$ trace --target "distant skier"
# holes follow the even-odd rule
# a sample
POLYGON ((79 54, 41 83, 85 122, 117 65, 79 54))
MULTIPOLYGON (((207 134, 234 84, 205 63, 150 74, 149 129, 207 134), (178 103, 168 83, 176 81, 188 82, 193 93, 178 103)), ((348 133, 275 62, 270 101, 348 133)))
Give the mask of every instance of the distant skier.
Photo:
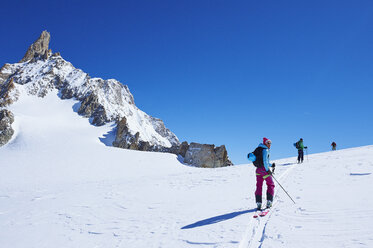
POLYGON ((337 144, 333 141, 331 145, 332 146, 332 150, 335 151, 336 149, 337 144))
POLYGON ((298 155, 297 162, 299 163, 303 163, 304 157, 304 153, 303 149, 307 149, 307 146, 304 146, 303 141, 303 140, 301 137, 300 140, 298 142, 294 143, 294 145, 298 150, 298 155))
POLYGON ((267 191, 266 197, 267 201, 266 208, 270 208, 272 205, 274 193, 274 188, 275 186, 271 176, 275 168, 275 162, 271 165, 269 162, 269 150, 271 146, 271 140, 267 139, 268 138, 263 138, 263 143, 260 143, 258 147, 256 148, 254 152, 249 154, 249 158, 257 168, 256 171, 256 189, 255 193, 256 203, 259 211, 262 207, 262 189, 264 179, 267 185, 267 191), (274 168, 271 172, 270 167, 274 168))

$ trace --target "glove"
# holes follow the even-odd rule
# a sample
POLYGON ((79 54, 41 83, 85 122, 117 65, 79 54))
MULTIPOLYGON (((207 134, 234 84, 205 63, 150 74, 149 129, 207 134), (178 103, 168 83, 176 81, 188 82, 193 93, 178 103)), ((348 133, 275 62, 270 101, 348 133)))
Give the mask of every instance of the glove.
POLYGON ((309 147, 306 146, 303 148, 307 149, 309 147))
POLYGON ((272 175, 274 173, 270 170, 268 170, 267 173, 268 175, 272 175))
POLYGON ((275 168, 275 163, 272 163, 272 167, 275 168))

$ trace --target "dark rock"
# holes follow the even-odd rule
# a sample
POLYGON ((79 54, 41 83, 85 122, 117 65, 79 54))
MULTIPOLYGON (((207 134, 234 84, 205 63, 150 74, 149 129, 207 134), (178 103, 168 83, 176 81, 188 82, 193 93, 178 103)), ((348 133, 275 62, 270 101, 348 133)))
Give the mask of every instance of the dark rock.
POLYGON ((5 71, 7 71, 10 67, 10 65, 9 64, 5 64, 4 66, 0 68, 0 85, 1 85, 12 75, 8 73, 5 73, 5 71))
POLYGON ((53 57, 61 56, 60 53, 61 52, 55 52, 57 53, 54 53, 50 56, 53 57))
MULTIPOLYGON (((54 79, 53 83, 57 89, 64 89, 63 86, 65 86, 64 82, 59 75, 54 75, 53 73, 53 81, 54 79)), ((61 96, 61 99, 65 99, 67 98, 62 98, 61 96)), ((72 97, 68 98, 69 99, 72 97)))
POLYGON ((0 107, 4 107, 9 105, 16 101, 18 97, 17 94, 14 94, 13 98, 10 93, 15 89, 15 87, 13 77, 9 82, 0 86, 0 107))
POLYGON ((14 121, 14 117, 13 113, 5 109, 1 110, 0 111, 0 146, 2 146, 8 142, 12 137, 14 133, 14 130, 13 130, 11 125, 14 121))
POLYGON ((219 167, 230 166, 234 164, 229 160, 227 151, 225 145, 223 145, 214 149, 216 157, 215 163, 215 167, 219 167))
POLYGON ((61 100, 62 99, 70 99, 74 97, 75 93, 72 89, 68 88, 61 88, 60 93, 61 100))
POLYGON ((92 118, 92 124, 99 126, 101 126, 105 124, 105 123, 109 121, 106 115, 106 112, 104 107, 98 102, 98 98, 95 94, 91 94, 83 100, 80 107, 78 111, 79 114, 84 116, 85 117, 92 118))
POLYGON ((117 124, 117 131, 115 141, 113 142, 113 146, 115 147, 127 149, 132 149, 138 147, 138 145, 132 143, 137 143, 138 139, 139 133, 136 133, 136 135, 130 135, 127 123, 127 120, 124 116, 117 124))
POLYGON ((143 151, 148 151, 152 150, 152 146, 148 143, 150 142, 140 141, 139 143, 138 150, 143 151))
POLYGON ((183 157, 185 158, 187 150, 189 149, 189 145, 188 142, 185 141, 181 143, 178 153, 179 154, 183 157))

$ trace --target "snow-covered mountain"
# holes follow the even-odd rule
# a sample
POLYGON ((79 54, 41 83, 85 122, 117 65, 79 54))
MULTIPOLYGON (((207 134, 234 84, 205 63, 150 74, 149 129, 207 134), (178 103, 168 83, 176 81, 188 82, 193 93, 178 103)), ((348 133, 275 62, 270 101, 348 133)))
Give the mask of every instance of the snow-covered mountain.
POLYGON ((117 143, 124 141, 129 147, 134 139, 138 136, 136 140, 137 144, 144 142, 148 143, 149 150, 161 150, 165 148, 177 147, 181 144, 175 134, 165 127, 163 121, 148 115, 136 107, 134 99, 127 86, 114 79, 104 80, 100 78, 92 78, 86 73, 81 70, 76 68, 69 62, 63 59, 59 53, 52 53, 48 47, 50 38, 50 34, 44 31, 39 38, 30 47, 26 53, 24 58, 18 63, 12 64, 5 64, 0 70, 0 106, 5 106, 17 101, 22 94, 33 95, 40 97, 44 97, 53 90, 57 89, 60 99, 77 99, 80 103, 73 108, 81 115, 91 118, 91 123, 95 125, 100 126, 113 121, 117 122, 125 118, 126 132, 121 135, 124 137, 117 137, 117 143))
POLYGON ((0 146, 7 143, 12 137, 14 133, 12 126, 13 121, 18 118, 9 110, 18 101, 29 96, 34 96, 35 102, 37 97, 44 98, 50 94, 59 99, 72 99, 77 101, 71 109, 80 115, 90 119, 90 123, 96 126, 100 126, 110 123, 114 124, 111 134, 116 134, 111 140, 107 139, 104 144, 127 149, 146 151, 168 152, 181 156, 187 164, 202 167, 220 167, 232 165, 224 145, 220 146, 194 143, 189 144, 186 142, 180 143, 176 135, 166 128, 162 120, 151 116, 136 107, 133 96, 127 86, 114 79, 91 78, 88 74, 76 68, 69 62, 63 59, 59 53, 53 53, 49 47, 50 35, 47 31, 43 31, 39 38, 31 45, 19 63, 5 64, 0 70, 0 146))

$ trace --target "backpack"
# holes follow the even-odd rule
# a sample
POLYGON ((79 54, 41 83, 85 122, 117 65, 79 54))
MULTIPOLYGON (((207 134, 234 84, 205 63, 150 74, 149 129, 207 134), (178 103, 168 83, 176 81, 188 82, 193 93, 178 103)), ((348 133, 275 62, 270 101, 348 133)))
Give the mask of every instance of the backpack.
POLYGON ((262 151, 265 148, 259 147, 258 146, 255 150, 247 155, 248 159, 253 162, 253 163, 255 167, 259 167, 263 164, 262 151))
POLYGON ((295 143, 294 142, 294 146, 298 149, 300 148, 299 141, 295 143))

